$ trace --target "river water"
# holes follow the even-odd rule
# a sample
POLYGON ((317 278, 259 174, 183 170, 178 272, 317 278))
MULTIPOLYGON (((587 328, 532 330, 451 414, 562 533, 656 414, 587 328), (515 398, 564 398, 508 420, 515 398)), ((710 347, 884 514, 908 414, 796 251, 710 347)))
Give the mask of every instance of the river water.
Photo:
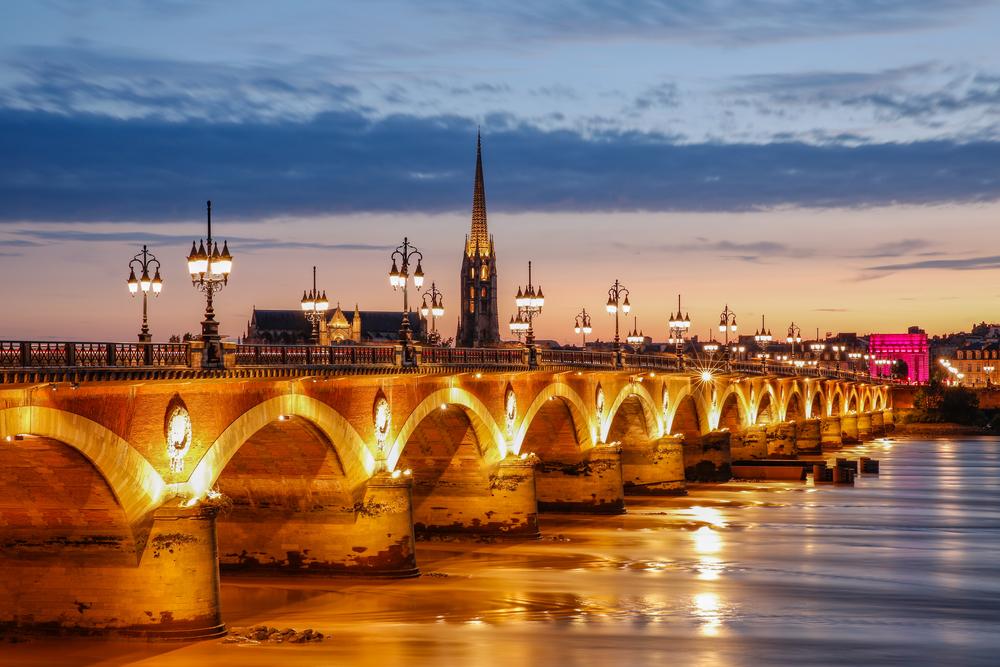
POLYGON ((804 483, 735 483, 694 487, 686 498, 629 498, 627 514, 618 517, 544 516, 542 540, 525 542, 436 541, 419 543, 418 556, 424 577, 399 582, 332 579, 224 580, 224 612, 231 627, 258 623, 323 631, 329 639, 314 645, 242 645, 211 641, 188 645, 62 640, 0 646, 0 663, 24 665, 261 665, 442 666, 607 665, 1000 665, 1000 438, 955 439, 878 441, 844 451, 846 456, 868 455, 881 460, 881 476, 861 476, 854 488, 804 483))

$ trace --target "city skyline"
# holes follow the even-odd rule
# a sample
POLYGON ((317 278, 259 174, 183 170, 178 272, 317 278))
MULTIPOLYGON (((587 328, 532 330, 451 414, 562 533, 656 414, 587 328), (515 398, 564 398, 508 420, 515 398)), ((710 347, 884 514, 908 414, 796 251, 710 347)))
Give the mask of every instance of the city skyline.
POLYGON ((446 338, 455 328, 461 246, 471 210, 475 131, 482 125, 491 227, 498 249, 500 322, 515 312, 513 297, 531 261, 549 300, 535 327, 538 337, 573 343, 572 318, 585 306, 594 316, 594 338, 610 339, 613 325, 602 311, 607 288, 617 278, 630 287, 640 329, 661 341, 678 291, 694 321, 692 335, 707 336, 727 302, 750 334, 764 312, 775 332, 794 320, 806 333, 900 331, 913 324, 943 334, 984 318, 1000 292, 983 286, 1000 260, 984 248, 999 240, 1000 146, 997 141, 1000 68, 989 28, 1000 14, 992 3, 848 3, 827 8, 766 1, 751 8, 715 1, 691 10, 658 4, 639 22, 603 3, 557 3, 549 8, 440 2, 434 16, 402 2, 380 5, 402 19, 385 26, 375 9, 299 5, 287 16, 273 17, 265 3, 248 3, 238 16, 222 5, 174 3, 15 4, 0 34, 0 135, 12 169, 0 173, 0 280, 8 307, 31 315, 5 324, 8 338, 55 339, 68 317, 76 338, 130 340, 137 330, 138 306, 125 298, 125 263, 144 242, 162 258, 165 289, 149 308, 154 339, 198 330, 200 299, 188 285, 184 262, 191 238, 202 234, 204 200, 215 200, 217 229, 236 255, 232 282, 217 302, 223 335, 240 335, 252 308, 294 308, 315 263, 330 299, 372 310, 396 310, 400 300, 387 285, 388 252, 407 235, 426 253, 426 273, 444 292, 446 338), (505 38, 515 25, 522 49, 512 51, 505 38))

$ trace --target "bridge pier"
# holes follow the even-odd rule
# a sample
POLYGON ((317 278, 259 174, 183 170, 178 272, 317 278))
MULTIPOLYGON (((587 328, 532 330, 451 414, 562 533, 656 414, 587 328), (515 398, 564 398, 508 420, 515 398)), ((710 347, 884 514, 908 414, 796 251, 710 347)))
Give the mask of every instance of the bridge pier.
POLYGON ((376 475, 367 483, 362 499, 352 506, 318 507, 314 504, 301 509, 288 507, 262 508, 236 508, 219 524, 220 562, 223 571, 231 572, 259 571, 283 574, 362 575, 404 577, 418 575, 415 559, 411 486, 411 478, 382 472, 376 475))
POLYGON ((767 439, 766 428, 762 426, 750 426, 740 433, 733 433, 731 437, 731 455, 733 460, 767 459, 767 439))
POLYGON ((767 425, 766 433, 768 458, 795 458, 797 451, 795 445, 797 429, 795 421, 788 421, 784 422, 778 422, 767 425))
POLYGON ((646 446, 639 447, 635 446, 623 447, 621 455, 625 494, 676 495, 682 495, 686 492, 685 487, 684 456, 684 439, 682 435, 668 435, 650 440, 646 446))
POLYGON ((873 411, 871 414, 871 425, 872 437, 879 438, 886 436, 886 430, 882 411, 873 411))
POLYGON ((732 462, 730 440, 730 432, 726 430, 717 430, 703 435, 695 442, 684 442, 684 458, 685 478, 689 481, 726 481, 732 478, 731 467, 732 462))
POLYGON ((65 545, 56 555, 19 554, 17 547, 8 547, 0 558, 0 627, 49 634, 119 634, 168 639, 189 639, 215 637, 225 634, 225 627, 221 619, 215 519, 216 508, 197 505, 193 507, 164 507, 155 512, 148 537, 137 562, 121 562, 121 558, 109 559, 98 540, 76 545, 65 545))
POLYGON ((859 436, 858 413, 847 413, 840 416, 841 418, 842 444, 854 444, 859 442, 859 436))
POLYGON ((821 447, 824 451, 825 449, 840 447, 843 443, 841 416, 830 416, 821 419, 821 447))
POLYGON ((895 431, 895 422, 894 413, 892 409, 884 409, 883 412, 883 421, 885 429, 887 434, 895 431))
POLYGON ((817 418, 812 418, 797 422, 796 429, 796 433, 795 448, 797 453, 803 453, 812 454, 821 453, 821 420, 817 418))
POLYGON ((488 475, 487 488, 481 488, 479 474, 466 481, 439 480, 432 494, 414 508, 415 530, 419 533, 459 533, 534 538, 539 537, 535 471, 536 460, 510 455, 493 466, 488 475))
POLYGON ((603 514, 617 514, 625 512, 622 470, 622 454, 620 445, 602 444, 587 450, 580 461, 573 463, 561 462, 539 463, 535 471, 538 511, 573 512, 585 512, 603 514))
POLYGON ((867 441, 872 439, 872 421, 870 412, 859 412, 857 415, 857 419, 858 441, 861 442, 867 441))

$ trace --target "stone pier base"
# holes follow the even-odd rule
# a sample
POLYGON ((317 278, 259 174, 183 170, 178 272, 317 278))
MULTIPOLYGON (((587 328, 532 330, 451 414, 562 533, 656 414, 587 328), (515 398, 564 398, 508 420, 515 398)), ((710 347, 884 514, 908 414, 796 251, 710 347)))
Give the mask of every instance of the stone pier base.
POLYGON ((885 429, 887 434, 892 433, 895 429, 895 420, 893 410, 887 409, 883 411, 883 421, 885 429))
POLYGON ((822 449, 833 449, 841 446, 843 441, 841 420, 840 416, 829 416, 821 419, 821 443, 822 449))
POLYGON ((882 411, 873 411, 871 414, 871 427, 872 437, 879 438, 886 436, 886 430, 884 422, 884 417, 882 411))
POLYGON ((864 412, 862 413, 858 413, 857 418, 858 440, 862 442, 867 441, 872 439, 872 412, 864 412))
POLYGON ((363 575, 403 577, 419 574, 415 563, 411 485, 410 478, 405 476, 394 478, 388 473, 379 473, 368 482, 363 498, 352 507, 312 508, 308 511, 279 508, 236 508, 219 523, 220 562, 223 570, 229 572, 264 572, 280 574, 363 575))
POLYGON ((858 417, 857 413, 846 413, 841 416, 842 444, 854 444, 859 442, 859 438, 858 417))
POLYGON ((684 462, 685 476, 688 481, 726 481, 732 478, 731 465, 730 432, 726 430, 718 430, 702 435, 697 442, 684 442, 684 462))
POLYGON ((471 477, 468 482, 455 483, 445 488, 441 479, 435 486, 435 493, 414 509, 415 529, 418 533, 455 533, 532 538, 539 538, 535 475, 536 459, 529 457, 523 459, 512 454, 493 466, 489 473, 487 487, 481 489, 478 475, 471 477))
POLYGON ((125 634, 150 638, 185 639, 216 637, 225 634, 219 607, 219 585, 214 508, 199 506, 184 508, 176 506, 157 510, 141 553, 108 555, 107 546, 94 541, 83 544, 65 544, 34 553, 9 545, 0 555, 0 627, 35 633, 125 634))
POLYGON ((650 440, 647 446, 641 448, 629 447, 623 449, 621 455, 625 494, 681 495, 685 493, 684 440, 682 435, 668 436, 650 440))
POLYGON ((767 449, 766 428, 762 426, 751 426, 740 433, 733 433, 730 442, 732 460, 737 461, 767 458, 767 449))
POLYGON ((805 453, 810 454, 821 453, 821 420, 817 418, 810 418, 796 423, 796 436, 795 447, 797 454, 805 453))
POLYGON ((797 451, 795 445, 797 429, 795 421, 788 421, 768 424, 766 429, 767 447, 767 453, 769 458, 795 458, 797 451))
POLYGON ((621 448, 617 445, 602 444, 584 452, 582 460, 574 463, 540 462, 536 469, 536 483, 539 511, 578 512, 609 514, 617 514, 625 512, 623 485, 621 448))

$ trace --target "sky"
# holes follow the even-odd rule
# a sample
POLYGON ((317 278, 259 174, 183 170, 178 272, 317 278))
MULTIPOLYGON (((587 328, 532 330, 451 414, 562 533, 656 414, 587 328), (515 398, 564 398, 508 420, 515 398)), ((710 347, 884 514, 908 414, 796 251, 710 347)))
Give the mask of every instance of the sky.
POLYGON ((199 329, 204 296, 190 286, 184 260, 193 239, 204 235, 204 201, 213 199, 213 230, 235 254, 233 277, 215 303, 223 335, 241 336, 252 308, 295 308, 317 264, 320 288, 347 309, 398 310, 402 297, 388 286, 389 254, 406 236, 423 251, 425 272, 444 293, 446 315, 438 323, 446 337, 454 335, 461 254, 470 220, 477 126, 482 131, 490 230, 497 246, 502 324, 510 317, 530 259, 548 302, 536 325, 537 337, 571 341, 574 316, 584 308, 593 315, 594 337, 611 338, 614 324, 602 307, 615 278, 628 286, 638 327, 658 341, 667 338, 666 321, 680 292, 696 333, 706 337, 727 304, 746 333, 758 327, 762 313, 775 335, 794 321, 804 332, 892 332, 917 324, 934 333, 967 329, 974 320, 995 320, 1000 293, 1000 2, 912 0, 569 1, 371 0, 367 2, 168 0, 8 0, 0 6, 0 302, 5 306, 0 339, 131 340, 137 332, 141 305, 127 295, 128 261, 145 242, 161 261, 165 290, 149 307, 154 340, 199 329))

